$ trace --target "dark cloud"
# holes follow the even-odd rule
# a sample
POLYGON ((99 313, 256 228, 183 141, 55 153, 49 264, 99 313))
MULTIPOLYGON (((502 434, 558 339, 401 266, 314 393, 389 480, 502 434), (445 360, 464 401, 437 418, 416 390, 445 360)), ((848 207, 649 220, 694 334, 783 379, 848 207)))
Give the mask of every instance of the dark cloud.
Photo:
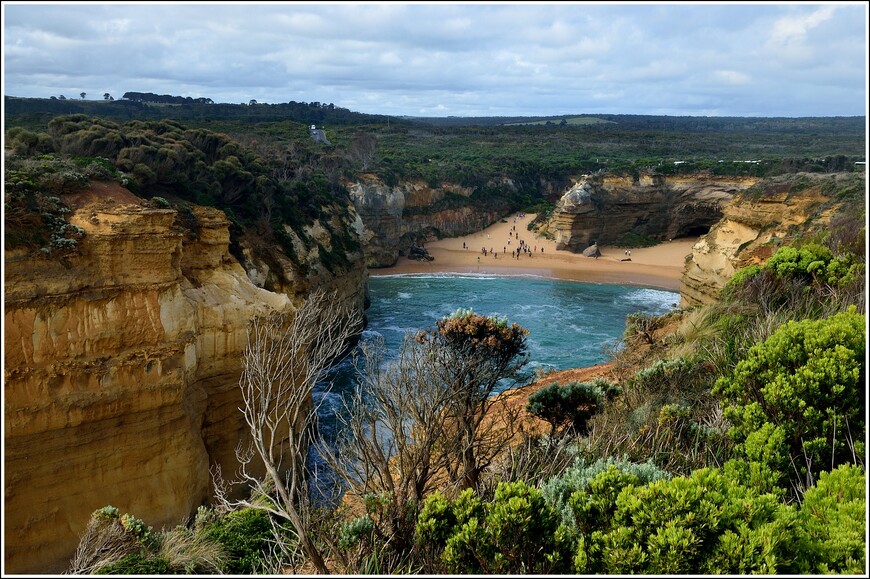
POLYGON ((551 115, 586 112, 644 114, 794 116, 821 115, 860 115, 866 112, 867 6, 863 4, 592 5, 571 3, 540 4, 142 4, 34 4, 4 3, 4 94, 16 96, 78 95, 81 90, 98 99, 107 91, 118 97, 128 90, 211 98, 219 102, 285 102, 290 100, 327 102, 364 112, 405 115, 551 115))

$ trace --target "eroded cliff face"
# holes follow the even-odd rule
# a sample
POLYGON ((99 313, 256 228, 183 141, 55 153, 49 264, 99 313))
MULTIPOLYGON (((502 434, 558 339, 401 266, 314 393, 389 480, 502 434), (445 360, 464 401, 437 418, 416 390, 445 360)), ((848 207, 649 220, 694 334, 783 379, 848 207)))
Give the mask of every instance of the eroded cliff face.
POLYGON ((736 270, 752 264, 765 262, 781 244, 787 243, 798 234, 805 235, 825 227, 836 207, 836 201, 827 192, 835 192, 839 183, 864 179, 859 175, 845 173, 832 175, 802 174, 764 180, 751 189, 737 195, 723 207, 723 217, 694 246, 691 254, 687 259, 681 283, 681 308, 717 302, 721 290, 736 270))
POLYGON ((69 220, 86 231, 78 252, 65 264, 20 250, 5 252, 4 370, 5 510, 6 570, 12 573, 53 573, 65 569, 92 512, 106 504, 134 514, 157 528, 183 523, 211 493, 209 466, 220 464, 227 476, 237 469, 233 450, 244 435, 238 380, 247 324, 253 316, 293 307, 293 300, 318 286, 336 290, 340 299, 363 307, 366 273, 361 252, 346 252, 342 267, 326 268, 320 250, 326 240, 313 230, 308 239, 321 239, 314 249, 299 248, 305 268, 279 259, 268 265, 252 257, 249 274, 229 252, 229 223, 222 211, 194 207, 195 235, 177 228, 175 210, 149 208, 124 190, 111 197, 102 192, 99 202, 81 202, 69 220))
MULTIPOLYGON (((373 174, 358 175, 357 181, 346 184, 363 225, 363 239, 368 267, 388 267, 394 265, 400 256, 408 250, 412 242, 464 235, 485 228, 504 216, 506 208, 496 202, 484 208, 470 204, 466 200, 473 194, 473 190, 453 184, 445 183, 434 188, 421 181, 404 181, 390 187, 373 174), (453 203, 444 203, 451 196, 459 202, 453 203)), ((496 186, 510 188, 512 183, 505 181, 496 186)))
POLYGON ((554 235, 558 249, 565 249, 579 253, 594 243, 601 245, 618 242, 629 233, 663 240, 705 233, 721 216, 722 207, 737 193, 755 184, 758 179, 746 177, 719 177, 700 174, 688 176, 643 175, 637 181, 630 178, 604 175, 588 175, 581 178, 560 199, 550 219, 539 232, 554 235))

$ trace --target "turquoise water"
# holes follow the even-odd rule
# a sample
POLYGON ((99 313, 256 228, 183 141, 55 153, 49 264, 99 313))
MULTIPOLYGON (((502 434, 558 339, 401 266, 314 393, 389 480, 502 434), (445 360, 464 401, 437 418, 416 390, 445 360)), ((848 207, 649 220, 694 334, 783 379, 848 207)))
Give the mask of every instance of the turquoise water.
MULTIPOLYGON (((499 314, 528 329, 527 342, 530 358, 527 370, 566 369, 588 366, 607 361, 607 348, 617 345, 624 331, 626 315, 637 312, 659 315, 668 312, 680 302, 677 292, 633 286, 583 283, 545 279, 531 276, 429 275, 376 276, 369 279, 371 306, 367 311, 368 325, 362 340, 383 336, 388 360, 396 355, 405 335, 434 327, 437 320, 461 308, 487 315, 499 314)), ((343 412, 343 400, 354 388, 355 374, 351 361, 347 360, 337 367, 330 386, 323 385, 315 391, 314 398, 318 405, 319 431, 328 445, 338 426, 335 418, 343 412)), ((322 477, 329 478, 328 470, 314 451, 309 458, 322 477)))
POLYGON ((678 292, 632 286, 582 283, 531 277, 433 275, 373 276, 369 281, 371 306, 367 313, 369 323, 368 332, 382 335, 389 350, 394 351, 399 347, 405 334, 433 327, 437 320, 463 307, 485 315, 499 314, 529 330, 528 343, 530 358, 529 370, 549 368, 560 370, 587 366, 607 361, 606 348, 615 345, 624 332, 626 315, 636 312, 659 315, 671 310, 680 302, 678 292))
MULTIPOLYGON (((607 349, 617 345, 624 331, 626 316, 631 313, 662 314, 676 307, 679 301, 678 292, 634 286, 582 283, 527 276, 454 275, 433 275, 371 276, 369 283, 371 306, 367 311, 368 325, 362 340, 382 335, 387 351, 387 361, 396 355, 405 335, 434 327, 436 321, 460 308, 469 309, 484 315, 502 315, 528 329, 527 343, 530 356, 527 371, 568 369, 588 366, 608 361, 607 349)), ((342 398, 352 390, 355 382, 352 364, 346 361, 337 367, 332 386, 318 389, 315 395, 327 431, 332 417, 341 410, 342 398)))

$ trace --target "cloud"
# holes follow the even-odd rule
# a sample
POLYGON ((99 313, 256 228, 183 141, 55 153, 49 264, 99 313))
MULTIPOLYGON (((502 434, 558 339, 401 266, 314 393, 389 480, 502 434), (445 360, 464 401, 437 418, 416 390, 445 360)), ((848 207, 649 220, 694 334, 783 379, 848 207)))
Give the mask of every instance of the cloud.
POLYGON ((718 70, 714 72, 714 77, 719 81, 725 84, 740 85, 751 82, 751 78, 747 75, 738 71, 730 70, 718 70))
POLYGON ((770 33, 769 42, 774 45, 784 46, 792 44, 803 43, 807 37, 807 33, 832 17, 837 7, 828 5, 820 8, 811 13, 785 16, 775 21, 770 33))
POLYGON ((8 95, 45 97, 61 94, 112 94, 117 98, 127 90, 209 97, 218 102, 258 102, 319 101, 371 113, 417 116, 422 109, 433 115, 560 115, 573 113, 698 114, 794 116, 836 114, 865 114, 867 7, 854 5, 822 6, 758 4, 699 5, 615 4, 405 4, 389 3, 372 4, 5 4, 3 88, 8 95))

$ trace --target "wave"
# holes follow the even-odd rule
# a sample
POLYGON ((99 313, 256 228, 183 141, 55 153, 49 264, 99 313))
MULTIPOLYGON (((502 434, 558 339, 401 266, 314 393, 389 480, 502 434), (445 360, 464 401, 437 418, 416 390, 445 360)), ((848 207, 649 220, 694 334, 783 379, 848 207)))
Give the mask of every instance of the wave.
POLYGON ((680 296, 678 292, 667 291, 658 289, 645 288, 633 291, 624 296, 623 299, 628 302, 658 308, 665 308, 669 309, 676 306, 679 302, 680 296))

